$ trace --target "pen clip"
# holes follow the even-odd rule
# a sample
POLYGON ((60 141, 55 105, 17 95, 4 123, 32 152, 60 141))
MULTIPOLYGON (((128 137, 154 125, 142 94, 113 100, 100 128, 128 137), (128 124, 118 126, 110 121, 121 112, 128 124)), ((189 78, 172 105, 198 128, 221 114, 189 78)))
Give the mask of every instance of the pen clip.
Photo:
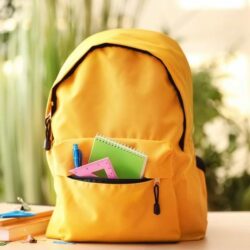
POLYGON ((17 197, 17 199, 22 205, 20 209, 21 210, 26 211, 30 211, 31 209, 29 205, 20 197, 17 197))

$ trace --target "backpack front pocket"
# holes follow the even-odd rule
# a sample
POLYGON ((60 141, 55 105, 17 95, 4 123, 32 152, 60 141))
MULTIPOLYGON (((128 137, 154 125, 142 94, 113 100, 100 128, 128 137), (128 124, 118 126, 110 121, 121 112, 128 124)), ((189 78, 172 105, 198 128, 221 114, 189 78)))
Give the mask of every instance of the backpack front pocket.
POLYGON ((73 167, 72 152, 72 145, 76 142, 83 153, 84 162, 86 163, 89 157, 93 139, 89 138, 83 139, 78 139, 72 139, 59 143, 54 144, 52 148, 47 154, 54 180, 54 184, 57 197, 55 209, 47 230, 47 237, 70 241, 114 242, 167 242, 178 241, 180 238, 180 231, 175 191, 173 183, 173 173, 172 150, 170 145, 166 142, 162 141, 143 140, 120 138, 116 140, 128 145, 144 152, 149 156, 143 179, 115 179, 115 180, 95 178, 83 178, 69 176, 69 170, 73 167))
POLYGON ((123 184, 115 183, 100 183, 81 180, 76 180, 68 177, 56 176, 55 181, 56 186, 59 187, 57 199, 57 205, 47 231, 47 237, 58 238, 68 241, 121 242, 131 242, 178 241, 180 237, 180 233, 175 196, 171 179, 161 179, 159 186, 158 201, 160 208, 160 212, 157 216, 154 211, 156 201, 155 190, 155 179, 142 179, 135 183, 127 183, 123 180, 123 184))

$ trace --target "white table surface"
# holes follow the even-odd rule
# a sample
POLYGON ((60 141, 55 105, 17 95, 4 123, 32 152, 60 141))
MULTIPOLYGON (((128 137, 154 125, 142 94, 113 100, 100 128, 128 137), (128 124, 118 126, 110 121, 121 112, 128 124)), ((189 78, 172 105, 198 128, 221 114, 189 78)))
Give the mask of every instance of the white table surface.
POLYGON ((89 244, 82 243, 61 245, 63 244, 56 244, 51 240, 45 239, 43 236, 37 237, 38 241, 36 244, 24 243, 21 241, 9 243, 4 246, 0 246, 0 250, 27 250, 31 249, 42 250, 92 250, 99 250, 104 249, 113 250, 138 250, 164 250, 181 250, 185 249, 200 250, 250 250, 250 212, 210 212, 208 216, 208 227, 206 239, 199 241, 183 242, 172 244, 99 244, 89 244))

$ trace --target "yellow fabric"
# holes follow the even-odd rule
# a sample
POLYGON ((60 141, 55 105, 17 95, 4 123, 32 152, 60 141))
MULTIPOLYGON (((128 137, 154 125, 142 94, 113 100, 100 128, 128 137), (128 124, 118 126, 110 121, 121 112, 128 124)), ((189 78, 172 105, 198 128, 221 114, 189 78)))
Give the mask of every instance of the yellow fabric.
MULTIPOLYGON (((195 240, 203 238, 206 230, 206 191, 204 174, 195 165, 195 158, 192 137, 192 83, 190 70, 186 58, 177 43, 165 35, 151 31, 128 29, 118 29, 102 32, 91 36, 78 46, 65 62, 55 82, 57 101, 57 108, 52 117, 52 132, 54 140, 51 148, 47 153, 47 158, 54 180, 54 184, 57 196, 56 207, 47 230, 48 237, 71 241, 130 242, 195 240), (148 157, 145 175, 149 180, 145 182, 130 184, 89 183, 68 178, 68 170, 73 167, 72 156, 72 144, 77 143, 84 154, 84 161, 87 163, 94 136, 98 133, 113 138, 120 142, 131 146, 146 153, 148 157), (181 95, 184 105, 186 120, 185 146, 183 152, 179 146, 179 142, 183 132, 184 115, 175 90, 169 79, 166 68, 170 73, 181 95), (161 211, 160 215, 155 215, 153 211, 154 201, 154 178, 160 178, 160 193, 159 202, 161 211), (136 51, 130 48, 138 49, 144 52, 136 51), (71 69, 76 65, 75 71, 71 69)), ((46 116, 51 113, 51 94, 47 106, 46 116)))

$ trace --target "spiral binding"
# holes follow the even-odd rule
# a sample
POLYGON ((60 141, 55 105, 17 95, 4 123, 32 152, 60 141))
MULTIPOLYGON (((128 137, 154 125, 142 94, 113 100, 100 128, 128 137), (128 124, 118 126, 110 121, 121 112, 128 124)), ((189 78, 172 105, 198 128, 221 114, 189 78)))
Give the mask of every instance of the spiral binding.
POLYGON ((120 149, 131 153, 136 155, 142 158, 147 158, 147 156, 146 154, 131 147, 117 142, 111 139, 99 134, 97 134, 95 138, 97 140, 112 146, 120 149))

